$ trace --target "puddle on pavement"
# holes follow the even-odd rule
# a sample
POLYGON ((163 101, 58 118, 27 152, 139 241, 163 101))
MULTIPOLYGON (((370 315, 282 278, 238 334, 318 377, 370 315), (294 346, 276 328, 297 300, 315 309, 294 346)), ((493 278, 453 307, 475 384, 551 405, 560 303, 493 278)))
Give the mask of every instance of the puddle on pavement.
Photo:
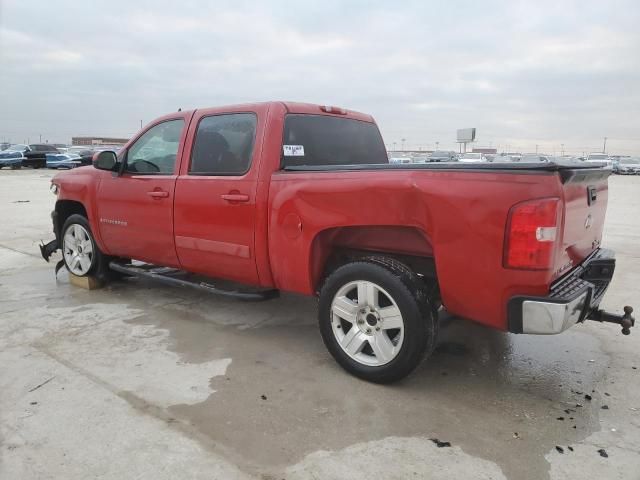
MULTIPOLYGON (((256 472, 269 468, 276 472, 318 450, 339 450, 353 444, 388 437, 434 436, 460 446, 468 454, 496 462, 508 477, 519 478, 525 474, 533 478, 546 478, 550 466, 543 456, 556 445, 575 443, 598 428, 597 408, 591 408, 578 392, 590 392, 606 369, 608 360, 593 337, 579 331, 581 326, 561 336, 549 337, 516 336, 494 331, 460 320, 453 321, 442 330, 440 348, 408 379, 392 386, 373 385, 353 378, 341 370, 325 350, 316 327, 302 313, 315 315, 315 300, 301 312, 299 302, 286 298, 269 302, 291 321, 297 314, 301 321, 249 330, 213 327, 207 339, 199 327, 188 326, 182 319, 162 324, 169 329, 177 352, 202 348, 233 359, 225 377, 213 378, 211 386, 217 392, 201 404, 186 406, 177 405, 170 408, 172 415, 189 423, 202 434, 232 450, 245 467, 256 472)), ((253 304, 259 311, 267 304, 253 304)))

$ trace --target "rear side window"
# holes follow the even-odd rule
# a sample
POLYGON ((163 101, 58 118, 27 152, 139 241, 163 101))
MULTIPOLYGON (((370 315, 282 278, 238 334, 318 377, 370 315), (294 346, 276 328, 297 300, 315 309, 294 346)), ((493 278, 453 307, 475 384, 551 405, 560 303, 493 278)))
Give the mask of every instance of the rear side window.
POLYGON ((286 116, 285 121, 282 160, 282 167, 341 165, 376 164, 389 164, 387 153, 382 138, 376 125, 372 123, 351 119, 319 115, 304 115, 292 114, 286 116))
POLYGON ((257 117, 252 113, 239 113, 235 114, 227 114, 205 117, 199 122, 192 152, 189 173, 193 175, 243 175, 249 170, 255 139, 257 117))

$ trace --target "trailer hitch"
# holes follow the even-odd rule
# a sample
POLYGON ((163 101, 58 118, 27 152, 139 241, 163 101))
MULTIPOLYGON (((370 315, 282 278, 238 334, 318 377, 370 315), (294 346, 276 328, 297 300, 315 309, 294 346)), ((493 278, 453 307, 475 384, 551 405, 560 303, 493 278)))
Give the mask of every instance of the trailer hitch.
POLYGON ((622 326, 622 334, 626 335, 630 335, 630 328, 634 326, 635 322, 635 318, 631 315, 634 309, 630 306, 626 306, 623 308, 624 314, 622 315, 609 313, 603 310, 598 309, 593 311, 587 319, 602 322, 614 323, 622 326))

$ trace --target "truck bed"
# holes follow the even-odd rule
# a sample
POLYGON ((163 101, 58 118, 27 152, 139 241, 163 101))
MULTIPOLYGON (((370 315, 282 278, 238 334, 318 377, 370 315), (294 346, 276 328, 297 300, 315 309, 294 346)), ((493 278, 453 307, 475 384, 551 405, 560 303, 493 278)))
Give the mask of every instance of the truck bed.
POLYGON ((271 254, 290 261, 270 264, 276 283, 290 290, 308 294, 314 291, 322 274, 321 267, 334 249, 366 245, 366 250, 434 258, 441 295, 445 306, 453 313, 499 329, 507 329, 505 305, 513 295, 547 295, 553 282, 581 264, 600 244, 607 201, 607 178, 611 173, 610 169, 591 164, 550 162, 546 163, 451 163, 291 166, 272 174, 269 196, 271 207, 268 240, 271 254), (527 270, 504 267, 505 235, 510 209, 519 203, 542 198, 558 198, 561 211, 551 269, 527 270), (296 266, 311 261, 311 276, 301 275, 296 266), (592 192, 598 200, 588 201, 588 192, 592 192))

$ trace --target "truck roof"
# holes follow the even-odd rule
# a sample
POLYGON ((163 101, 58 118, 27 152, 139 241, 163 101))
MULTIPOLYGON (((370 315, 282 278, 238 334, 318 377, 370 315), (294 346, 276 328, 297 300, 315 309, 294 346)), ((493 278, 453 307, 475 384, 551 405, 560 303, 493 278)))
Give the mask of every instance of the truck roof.
MULTIPOLYGON (((258 106, 272 105, 277 104, 283 105, 288 113, 297 114, 305 114, 326 115, 354 119, 371 123, 375 123, 374 119, 371 115, 337 106, 333 105, 324 105, 300 102, 284 101, 267 101, 265 102, 255 102, 239 104, 225 105, 199 108, 193 111, 214 108, 217 110, 223 110, 227 109, 236 111, 240 108, 254 108, 258 106), (333 113, 330 111, 326 111, 327 107, 331 107, 335 111, 341 113, 333 113)), ((166 115, 171 116, 172 114, 166 115)))

